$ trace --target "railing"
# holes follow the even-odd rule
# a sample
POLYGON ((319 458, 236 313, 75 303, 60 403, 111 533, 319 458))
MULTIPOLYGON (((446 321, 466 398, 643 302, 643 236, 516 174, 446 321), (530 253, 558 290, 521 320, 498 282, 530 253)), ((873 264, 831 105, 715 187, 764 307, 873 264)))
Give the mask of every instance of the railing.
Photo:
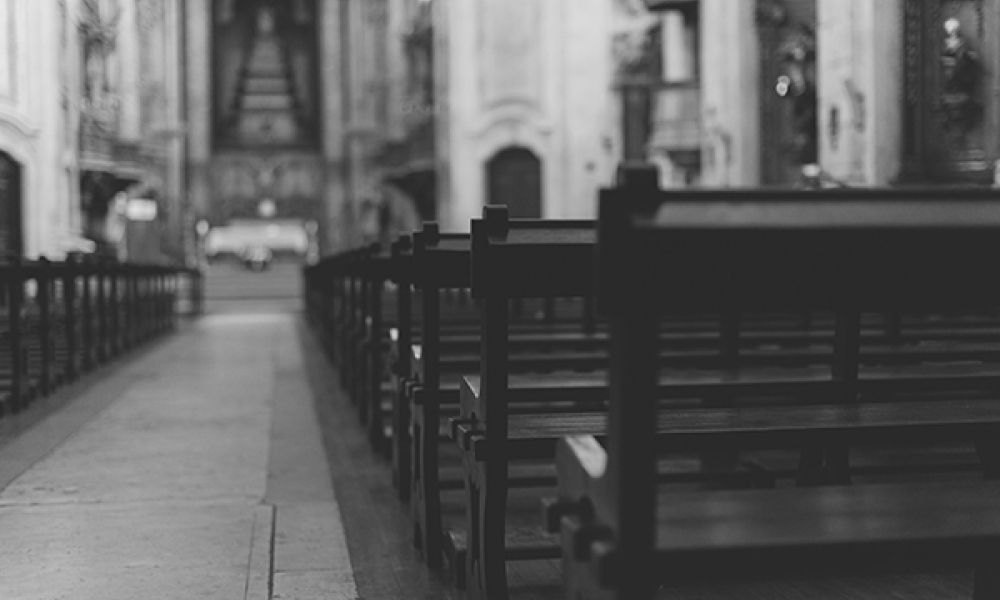
POLYGON ((15 260, 0 263, 0 415, 16 413, 24 408, 35 398, 50 393, 56 388, 105 363, 146 341, 175 327, 178 314, 178 292, 184 293, 188 314, 199 314, 202 307, 203 279, 200 271, 162 266, 90 261, 51 262, 47 260, 27 261, 15 260))

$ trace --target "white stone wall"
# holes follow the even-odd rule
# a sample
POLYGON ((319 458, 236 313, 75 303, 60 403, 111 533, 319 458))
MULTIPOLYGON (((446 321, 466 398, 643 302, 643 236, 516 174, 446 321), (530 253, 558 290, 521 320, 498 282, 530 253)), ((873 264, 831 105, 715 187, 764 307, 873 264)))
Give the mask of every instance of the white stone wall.
POLYGON ((186 0, 186 68, 187 94, 186 121, 187 159, 189 167, 188 192, 193 209, 203 215, 211 201, 210 171, 212 154, 211 130, 212 100, 212 40, 211 35, 212 13, 211 0, 186 0))
POLYGON ((848 184, 873 186, 888 185, 898 176, 900 165, 902 86, 902 0, 818 0, 818 69, 820 152, 821 166, 833 177, 848 184))
POLYGON ((701 39, 702 111, 704 135, 702 157, 702 183, 708 187, 753 186, 760 182, 759 137, 760 120, 759 91, 759 45, 755 15, 755 0, 701 0, 701 39))
POLYGON ((30 257, 45 255, 57 258, 62 256, 57 243, 69 230, 67 203, 71 200, 64 185, 66 160, 64 149, 64 130, 66 126, 62 102, 60 67, 61 12, 57 1, 0 0, 0 29, 0 61, 3 65, 0 74, 0 148, 22 163, 22 211, 25 254, 30 257))
MULTIPOLYGON (((82 42, 78 26, 83 12, 82 0, 0 0, 0 107, 0 147, 23 164, 23 223, 26 256, 60 258, 81 234, 79 145, 80 101, 82 94, 82 42)), ((121 11, 115 60, 110 64, 110 78, 121 101, 120 132, 123 140, 163 147, 163 163, 151 167, 156 176, 164 177, 159 190, 177 204, 183 193, 183 159, 184 149, 181 106, 180 0, 155 0, 164 17, 145 33, 139 29, 137 2, 150 0, 118 0, 121 11), (153 70, 143 72, 139 56, 153 52, 153 70), (144 92, 154 88, 160 92, 156 98, 143 98, 144 92), (152 102, 157 102, 155 119, 147 123, 142 120, 154 113, 152 102)))
POLYGON ((608 116, 616 99, 611 90, 611 0, 437 0, 436 15, 438 99, 438 165, 439 215, 446 228, 467 231, 469 219, 480 215, 485 199, 485 164, 495 153, 510 145, 531 149, 542 161, 542 215, 548 218, 586 217, 595 215, 597 187, 609 183, 616 159, 608 149, 612 135, 608 116))

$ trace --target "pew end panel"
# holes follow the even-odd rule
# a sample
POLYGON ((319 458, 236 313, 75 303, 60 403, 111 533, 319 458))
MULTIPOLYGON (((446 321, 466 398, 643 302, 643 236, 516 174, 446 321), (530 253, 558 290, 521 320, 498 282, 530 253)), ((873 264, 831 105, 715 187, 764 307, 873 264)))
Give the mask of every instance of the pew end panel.
POLYGON ((480 385, 473 391, 469 377, 462 382, 462 422, 457 422, 452 432, 464 440, 462 458, 465 481, 469 539, 466 563, 466 584, 470 598, 503 598, 507 595, 505 518, 509 477, 507 444, 510 302, 525 299, 588 296, 594 294, 592 277, 596 230, 594 221, 553 221, 510 219, 505 206, 486 206, 482 218, 471 222, 471 296, 482 302, 480 385), (488 443, 486 457, 475 451, 488 443))
POLYGON ((893 192, 860 200, 831 196, 773 201, 751 197, 760 193, 717 192, 695 203, 682 192, 603 190, 600 204, 598 302, 611 321, 613 357, 610 378, 612 388, 607 453, 603 456, 593 442, 566 441, 559 447, 560 500, 550 511, 550 526, 557 516, 564 533, 564 568, 572 598, 653 598, 659 582, 690 573, 724 572, 741 564, 821 566, 836 558, 894 556, 916 561, 928 557, 963 560, 978 567, 975 598, 995 597, 1000 591, 983 566, 997 559, 999 525, 995 483, 972 484, 959 495, 950 487, 888 485, 815 490, 783 490, 735 494, 701 493, 689 500, 659 498, 655 480, 657 446, 655 338, 651 334, 661 316, 709 311, 729 314, 747 311, 828 311, 845 317, 837 336, 841 363, 833 365, 833 380, 853 383, 858 373, 842 371, 854 360, 861 312, 891 313, 971 310, 1000 304, 1000 280, 990 275, 1000 246, 1000 194, 977 194, 945 202, 893 192), (959 504, 967 508, 958 524, 939 517, 959 504), (716 499, 733 508, 730 516, 709 510, 716 499), (773 506, 785 506, 790 525, 774 518, 773 506))
MULTIPOLYGON (((411 359, 413 387, 409 396, 399 400, 408 401, 412 429, 411 452, 411 470, 414 525, 414 542, 423 555, 426 563, 433 570, 440 570, 446 548, 442 523, 438 458, 439 444, 438 432, 441 415, 441 388, 440 347, 442 290, 469 287, 469 263, 470 235, 462 233, 442 233, 436 223, 425 223, 422 230, 414 234, 412 280, 421 300, 421 319, 422 335, 419 345, 413 345, 411 359)), ((456 577, 464 577, 464 568, 455 567, 456 577)))

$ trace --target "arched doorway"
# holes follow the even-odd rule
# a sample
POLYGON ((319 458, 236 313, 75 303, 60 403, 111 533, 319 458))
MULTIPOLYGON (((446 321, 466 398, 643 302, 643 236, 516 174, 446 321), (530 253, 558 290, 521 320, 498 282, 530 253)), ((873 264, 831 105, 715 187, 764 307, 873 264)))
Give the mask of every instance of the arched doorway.
POLYGON ((22 203, 23 199, 22 168, 19 162, 5 152, 0 151, 0 258, 15 256, 22 256, 24 251, 23 241, 22 203))
POLYGON ((496 153, 487 164, 487 203, 507 206, 511 217, 518 218, 540 218, 542 214, 542 167, 540 159, 531 150, 521 147, 508 147, 496 153))

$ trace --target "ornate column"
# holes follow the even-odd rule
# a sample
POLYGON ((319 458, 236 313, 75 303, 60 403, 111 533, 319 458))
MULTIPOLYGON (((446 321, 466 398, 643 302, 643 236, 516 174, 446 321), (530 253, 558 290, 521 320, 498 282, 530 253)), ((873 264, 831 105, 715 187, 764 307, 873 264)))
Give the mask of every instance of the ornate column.
POLYGON ((212 147, 211 139, 212 73, 211 63, 212 49, 211 29, 212 19, 212 0, 186 0, 186 15, 187 45, 186 52, 187 136, 188 192, 192 209, 199 214, 207 212, 211 194, 211 169, 212 147))
POLYGON ((320 77, 323 132, 322 148, 324 164, 325 216, 324 237, 322 251, 326 253, 342 245, 340 237, 341 217, 346 200, 345 161, 345 133, 343 52, 346 41, 340 34, 344 31, 342 19, 348 0, 320 0, 319 6, 321 29, 325 34, 320 36, 320 77))

